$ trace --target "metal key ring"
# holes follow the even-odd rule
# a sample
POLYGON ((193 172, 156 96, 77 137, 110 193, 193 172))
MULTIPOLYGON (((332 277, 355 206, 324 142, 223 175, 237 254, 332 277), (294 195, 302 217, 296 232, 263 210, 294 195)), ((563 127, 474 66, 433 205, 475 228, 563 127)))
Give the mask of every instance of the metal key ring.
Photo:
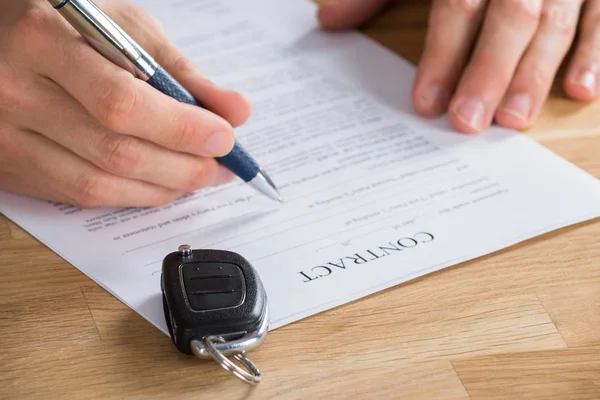
POLYGON ((242 380, 250 384, 258 384, 261 380, 262 376, 259 370, 252 361, 251 361, 242 353, 232 356, 241 363, 247 370, 241 368, 218 351, 213 342, 213 340, 223 343, 226 341, 221 337, 208 337, 203 339, 205 347, 216 362, 224 368, 242 380))
MULTIPOLYGON (((265 339, 267 335, 270 321, 270 309, 267 307, 260 326, 254 331, 249 332, 239 338, 232 340, 219 341, 217 344, 213 343, 214 346, 218 352, 227 357, 242 353, 249 352, 258 348, 265 339)), ((204 340, 194 339, 191 343, 192 350, 195 356, 201 359, 215 359, 208 351, 204 342, 204 340)), ((214 335, 213 338, 220 337, 219 335, 214 335)))

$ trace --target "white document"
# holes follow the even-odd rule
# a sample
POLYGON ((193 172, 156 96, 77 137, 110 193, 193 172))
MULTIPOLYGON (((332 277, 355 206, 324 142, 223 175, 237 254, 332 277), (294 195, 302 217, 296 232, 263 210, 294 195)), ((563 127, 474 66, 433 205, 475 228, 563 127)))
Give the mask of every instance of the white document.
POLYGON ((498 250, 552 230, 600 216, 600 182, 521 134, 496 127, 481 135, 463 135, 453 130, 445 117, 431 122, 418 117, 411 107, 410 96, 415 67, 358 33, 324 33, 317 25, 314 5, 308 1, 242 0, 192 0, 172 2, 137 0, 138 4, 160 19, 171 39, 218 83, 247 94, 255 106, 251 120, 237 131, 239 140, 254 154, 279 185, 286 204, 275 204, 240 181, 222 187, 198 191, 162 208, 86 210, 0 192, 0 211, 166 333, 161 297, 160 276, 162 259, 184 242, 195 248, 212 248, 236 251, 252 262, 261 275, 269 297, 273 329, 411 279, 498 250))

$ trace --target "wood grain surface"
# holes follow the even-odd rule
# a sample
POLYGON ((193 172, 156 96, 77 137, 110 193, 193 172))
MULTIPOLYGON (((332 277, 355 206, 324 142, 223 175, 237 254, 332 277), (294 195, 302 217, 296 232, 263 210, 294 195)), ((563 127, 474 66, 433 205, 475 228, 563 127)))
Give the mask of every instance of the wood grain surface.
MULTIPOLYGON (((17 226, 0 215, 0 399, 475 399, 600 399, 600 220, 592 221, 541 236, 505 250, 424 277, 306 319, 271 332, 262 348, 251 355, 264 374, 264 381, 254 389, 236 379, 218 365, 178 354, 170 339, 17 226)), ((559 79, 539 121, 527 134, 548 148, 592 174, 600 178, 600 103, 580 104, 565 98, 559 79)), ((415 64, 419 59, 426 28, 428 1, 400 1, 363 29, 366 33, 415 64)))

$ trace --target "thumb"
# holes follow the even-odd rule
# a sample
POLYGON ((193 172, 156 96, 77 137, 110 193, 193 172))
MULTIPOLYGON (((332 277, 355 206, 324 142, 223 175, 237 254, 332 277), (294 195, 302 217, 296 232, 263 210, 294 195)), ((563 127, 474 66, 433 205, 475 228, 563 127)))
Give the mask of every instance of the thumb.
POLYGON ((317 17, 322 27, 326 29, 343 29, 354 28, 364 23, 378 12, 388 3, 388 0, 321 0, 317 17))

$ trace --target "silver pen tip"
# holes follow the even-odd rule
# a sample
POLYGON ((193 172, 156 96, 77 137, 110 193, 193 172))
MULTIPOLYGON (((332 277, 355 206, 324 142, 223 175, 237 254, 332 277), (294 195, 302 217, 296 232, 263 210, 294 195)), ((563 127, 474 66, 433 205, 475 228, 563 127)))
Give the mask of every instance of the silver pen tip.
POLYGON ((263 171, 265 170, 260 170, 256 177, 249 182, 251 186, 271 199, 280 203, 284 202, 277 188, 270 177, 263 171))

